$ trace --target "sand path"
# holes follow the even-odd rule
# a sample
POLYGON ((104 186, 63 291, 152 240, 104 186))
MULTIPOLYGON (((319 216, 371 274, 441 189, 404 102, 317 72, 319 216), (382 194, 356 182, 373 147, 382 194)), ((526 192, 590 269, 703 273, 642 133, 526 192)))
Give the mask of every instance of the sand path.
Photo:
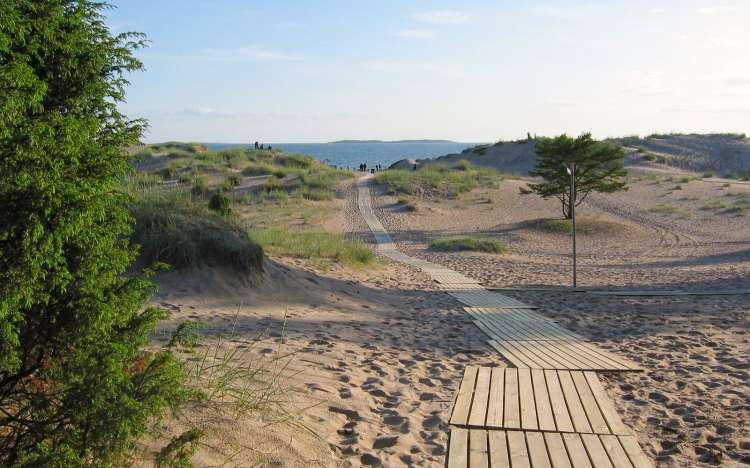
MULTIPOLYGON (((492 328, 494 321, 502 322, 509 327, 528 325, 530 320, 545 327, 553 326, 541 316, 532 311, 532 307, 510 297, 489 291, 483 288, 474 280, 455 271, 438 264, 406 255, 400 251, 373 211, 371 202, 370 189, 372 177, 368 175, 357 180, 359 210, 373 235, 380 253, 393 260, 419 268, 440 284, 442 289, 467 306, 466 311, 480 320, 475 322, 487 335, 495 339, 488 342, 518 368, 563 369, 567 370, 582 369, 574 356, 571 360, 567 354, 565 363, 555 362, 555 358, 551 355, 543 360, 525 359, 518 353, 514 354, 509 347, 515 341, 506 341, 508 337, 498 336, 492 328), (505 313, 492 317, 488 315, 476 315, 470 312, 478 308, 494 308, 505 313), (513 316, 522 311, 524 318, 515 323, 513 316)), ((468 449, 468 443, 452 441, 448 461, 449 467, 464 458, 468 450, 471 460, 486 462, 490 453, 477 453, 468 449)), ((634 457, 629 462, 625 461, 623 466, 646 466, 650 465, 640 448, 634 443, 634 457)), ((552 342, 536 341, 523 341, 524 345, 532 348, 543 343, 547 345, 552 342)), ((589 364, 595 370, 612 370, 611 366, 603 366, 599 363, 589 364)), ((596 347, 586 344, 582 340, 574 339, 575 346, 591 346, 591 349, 597 351, 596 347)), ((622 370, 637 370, 637 366, 632 366, 628 362, 622 370)), ((554 348, 560 348, 560 342, 555 342, 554 348)), ((546 457, 546 451, 542 448, 542 455, 546 457)), ((562 327, 556 327, 561 331, 566 332, 562 327)), ((593 376, 598 385, 598 378, 593 376)), ((579 455, 586 457, 585 452, 579 455)), ((616 360, 616 356, 608 355, 616 360)), ((464 429, 455 429, 460 432, 464 429)))

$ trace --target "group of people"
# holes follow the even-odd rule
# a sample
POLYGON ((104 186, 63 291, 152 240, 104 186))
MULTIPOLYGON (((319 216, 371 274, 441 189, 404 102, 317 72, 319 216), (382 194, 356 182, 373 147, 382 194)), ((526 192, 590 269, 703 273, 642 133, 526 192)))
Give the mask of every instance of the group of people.
POLYGON ((261 150, 266 149, 271 150, 272 148, 273 147, 269 144, 268 143, 267 148, 264 148, 264 144, 260 143, 259 145, 259 142, 255 141, 254 145, 255 149, 259 149, 261 150))
MULTIPOLYGON (((370 168, 370 172, 373 173, 378 172, 382 170, 382 165, 380 164, 376 164, 374 168, 372 167, 370 168)), ((366 172, 368 171, 368 167, 366 163, 361 163, 359 166, 359 171, 362 172, 366 172)))

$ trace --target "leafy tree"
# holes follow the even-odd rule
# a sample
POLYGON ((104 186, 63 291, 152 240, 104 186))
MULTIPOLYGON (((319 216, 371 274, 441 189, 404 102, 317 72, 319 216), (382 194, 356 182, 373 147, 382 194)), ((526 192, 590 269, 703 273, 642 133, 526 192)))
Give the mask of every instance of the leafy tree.
POLYGON ((138 253, 128 240, 132 222, 115 185, 128 169, 125 147, 138 141, 146 122, 128 119, 118 111, 117 104, 124 99, 125 73, 143 68, 132 52, 144 44, 142 35, 129 33, 113 36, 103 22, 106 5, 86 0, 1 0, 0 5, 0 466, 65 466, 110 464, 122 459, 153 418, 186 399, 181 363, 167 350, 147 353, 142 350, 157 321, 165 317, 165 311, 142 307, 154 288, 145 274, 124 274, 138 253))
POLYGON ((584 133, 575 139, 564 134, 553 138, 541 138, 536 145, 535 151, 537 156, 535 167, 529 171, 530 175, 543 178, 542 182, 528 185, 531 190, 544 198, 555 197, 560 200, 564 217, 568 219, 572 216, 570 198, 570 176, 565 167, 574 162, 576 167, 575 179, 576 195, 576 206, 583 202, 590 193, 595 191, 609 193, 626 189, 624 162, 624 150, 618 145, 595 141, 589 133, 584 133))

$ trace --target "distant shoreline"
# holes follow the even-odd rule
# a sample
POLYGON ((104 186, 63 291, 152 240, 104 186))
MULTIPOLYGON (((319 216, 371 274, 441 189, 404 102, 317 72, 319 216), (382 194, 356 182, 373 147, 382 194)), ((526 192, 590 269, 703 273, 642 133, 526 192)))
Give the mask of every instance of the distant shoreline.
POLYGON ((427 143, 436 143, 455 144, 459 144, 462 142, 450 141, 452 140, 429 139, 415 139, 413 140, 395 140, 391 141, 379 140, 340 140, 327 143, 330 144, 343 144, 341 143, 349 144, 354 143, 377 144, 379 143, 384 144, 391 144, 418 143, 422 144, 427 143))

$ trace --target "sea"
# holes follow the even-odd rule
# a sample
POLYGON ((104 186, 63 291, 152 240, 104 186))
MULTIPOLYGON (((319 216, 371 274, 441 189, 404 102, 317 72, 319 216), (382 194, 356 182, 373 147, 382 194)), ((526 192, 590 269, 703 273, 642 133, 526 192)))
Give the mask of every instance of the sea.
MULTIPOLYGON (((280 149, 290 153, 300 153, 310 155, 321 161, 333 166, 356 169, 362 163, 366 163, 370 167, 380 163, 385 169, 397 160, 427 158, 459 153, 465 149, 476 145, 478 143, 440 142, 338 142, 334 143, 271 143, 271 147, 280 149)), ((251 144, 211 143, 204 143, 211 152, 231 148, 253 147, 251 144)))

